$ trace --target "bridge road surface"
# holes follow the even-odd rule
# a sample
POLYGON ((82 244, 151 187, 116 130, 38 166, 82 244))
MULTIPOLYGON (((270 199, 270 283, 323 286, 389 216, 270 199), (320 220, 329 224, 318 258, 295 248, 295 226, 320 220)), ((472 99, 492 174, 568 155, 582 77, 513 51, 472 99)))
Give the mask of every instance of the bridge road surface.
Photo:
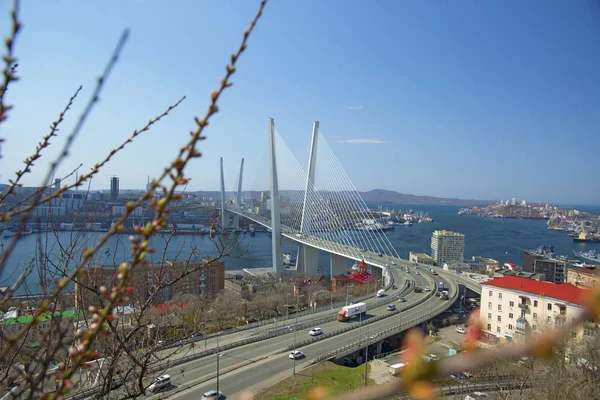
MULTIPOLYGON (((266 387, 277 382, 268 380, 286 371, 291 373, 293 362, 289 357, 289 351, 280 351, 265 359, 233 371, 220 374, 220 390, 231 400, 238 399, 242 393, 255 385, 267 382, 266 387)), ((351 331, 304 346, 300 348, 305 357, 296 361, 297 371, 320 355, 341 347, 346 344, 356 342, 360 331, 356 329, 351 331)), ((425 302, 417 307, 409 309, 398 314, 369 325, 368 335, 371 336, 379 332, 392 327, 404 321, 413 319, 432 311, 440 305, 440 298, 433 296, 425 302)), ((251 345, 234 349, 220 359, 220 371, 226 370, 227 355, 238 358, 250 358, 254 355, 267 355, 270 349, 281 349, 290 344, 293 336, 287 335, 276 338, 276 342, 254 350, 251 345)), ((175 394, 169 394, 169 391, 151 396, 152 399, 167 398, 186 400, 199 399, 203 393, 216 388, 216 378, 210 380, 175 394)), ((216 355, 212 360, 206 359, 201 368, 174 377, 174 384, 180 387, 185 387, 185 382, 216 372, 216 355)), ((322 326, 325 332, 345 324, 337 321, 322 326)), ((425 293, 413 293, 407 296, 407 301, 414 301, 420 296, 425 296, 425 293)), ((384 308, 369 311, 370 316, 380 315, 386 312, 384 308)), ((360 334, 363 340, 367 334, 367 327, 361 327, 360 334)), ((308 332, 298 333, 299 340, 305 340, 308 336, 308 332)), ((238 364, 241 360, 232 358, 229 365, 238 364)), ((423 284, 426 280, 421 280, 417 275, 417 282, 423 284)))
MULTIPOLYGON (((288 356, 290 351, 282 351, 285 347, 293 344, 293 332, 257 343, 239 347, 225 352, 225 356, 219 360, 221 374, 220 383, 220 389, 231 399, 235 398, 236 393, 253 385, 262 382, 292 367, 293 362, 288 356), (268 358, 229 373, 222 373, 234 365, 238 365, 246 360, 250 360, 268 356, 268 358), (238 371, 244 371, 243 377, 238 376, 238 371), (227 376, 232 377, 230 381, 224 380, 227 376), (224 385, 232 385, 231 389, 224 385)), ((322 354, 340 347, 347 343, 355 342, 359 336, 364 339, 368 332, 370 336, 405 321, 431 311, 439 305, 441 301, 438 297, 433 297, 426 302, 413 309, 410 309, 365 327, 357 329, 301 347, 301 350, 308 355, 305 359, 297 360, 297 367, 301 368, 303 364, 322 354)), ((171 375, 173 382, 179 389, 184 388, 188 382, 216 373, 216 355, 207 357, 178 366, 166 371, 171 375), (184 368, 183 375, 179 368, 184 368)), ((204 391, 213 390, 216 386, 216 380, 212 379, 207 382, 191 388, 182 393, 183 398, 199 398, 204 391)), ((390 303, 394 302, 399 308, 408 306, 427 294, 410 292, 406 297, 407 303, 397 303, 397 297, 389 296, 390 303)), ((335 320, 319 326, 327 333, 356 322, 341 323, 335 320)), ((390 312, 383 307, 369 310, 367 319, 390 312)), ((422 286, 431 285, 429 278, 422 275, 413 276, 417 285, 422 286)), ((148 395, 152 398, 165 398, 171 396, 176 399, 180 394, 170 395, 172 389, 156 395, 148 395)), ((297 331, 297 342, 309 339, 308 329, 297 331)), ((393 269, 395 280, 398 276, 399 270, 393 269)))

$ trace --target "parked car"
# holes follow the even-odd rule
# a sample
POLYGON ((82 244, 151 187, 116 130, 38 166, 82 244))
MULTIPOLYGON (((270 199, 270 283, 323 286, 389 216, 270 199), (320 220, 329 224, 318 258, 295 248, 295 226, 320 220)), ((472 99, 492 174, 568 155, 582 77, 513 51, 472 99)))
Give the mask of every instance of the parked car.
POLYGON ((215 400, 224 399, 225 397, 221 391, 217 392, 216 390, 211 390, 209 391, 204 393, 201 400, 215 400))
POLYGON ((440 358, 437 355, 433 354, 429 354, 428 356, 430 360, 435 361, 439 361, 440 358))
POLYGON ((317 336, 322 334, 323 332, 323 330, 321 328, 317 327, 318 328, 314 328, 308 333, 312 336, 317 336))
POLYGON ((290 352, 289 357, 291 359, 298 359, 304 357, 304 353, 298 350, 297 350, 290 352))
POLYGON ((465 334, 467 331, 462 327, 456 327, 456 332, 463 334, 465 334))
POLYGON ((396 310, 396 306, 394 304, 390 304, 387 306, 387 310, 390 311, 394 311, 396 310))

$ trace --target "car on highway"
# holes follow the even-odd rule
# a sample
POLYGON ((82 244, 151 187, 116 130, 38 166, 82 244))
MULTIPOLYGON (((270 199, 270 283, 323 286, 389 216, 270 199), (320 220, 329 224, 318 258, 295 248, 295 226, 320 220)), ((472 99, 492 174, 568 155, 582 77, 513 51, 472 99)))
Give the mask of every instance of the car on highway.
POLYGON ((148 388, 149 391, 154 393, 154 392, 170 387, 172 383, 170 375, 162 375, 154 379, 148 388))
POLYGON ((204 393, 201 399, 202 400, 217 400, 224 399, 226 398, 221 391, 211 390, 209 391, 204 393))
POLYGON ((423 289, 427 292, 431 291, 432 290, 428 287, 426 287, 423 289))
POLYGON ((392 261, 391 264, 393 265, 397 265, 396 262, 392 261))
POLYGON ((383 257, 383 254, 381 253, 378 254, 379 257, 383 257))
POLYGON ((417 270, 416 273, 415 271, 416 275, 420 275, 420 274, 417 270))
POLYGON ((467 330, 465 328, 461 327, 456 327, 456 332, 463 334, 467 333, 467 330))
POLYGON ((317 336, 323 334, 323 332, 322 328, 316 327, 318 328, 314 328, 308 333, 312 336, 317 336))
POLYGON ((407 301, 406 300, 405 298, 399 298, 398 301, 399 302, 403 303, 407 301))
POLYGON ((396 306, 394 304, 390 304, 387 306, 387 310, 390 311, 394 311, 396 310, 396 306))
POLYGON ((304 357, 304 353, 298 350, 297 350, 290 352, 289 357, 291 359, 298 359, 304 357))
POLYGON ((439 361, 440 358, 437 355, 433 354, 429 354, 428 357, 431 361, 439 361))

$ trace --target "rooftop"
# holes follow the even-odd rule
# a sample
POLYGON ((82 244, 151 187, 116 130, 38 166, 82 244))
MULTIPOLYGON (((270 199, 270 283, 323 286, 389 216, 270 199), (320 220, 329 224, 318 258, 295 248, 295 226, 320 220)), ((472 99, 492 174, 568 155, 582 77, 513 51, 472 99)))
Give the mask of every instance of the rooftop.
POLYGON ((568 271, 571 272, 584 275, 592 276, 600 278, 600 269, 588 268, 579 268, 575 269, 572 269, 568 271))
POLYGON ((432 234, 435 236, 457 236, 464 237, 464 235, 459 233, 445 230, 437 230, 432 234))
POLYGON ((542 296, 549 297, 580 305, 585 305, 584 299, 588 291, 579 288, 567 283, 559 284, 512 276, 497 278, 481 283, 482 286, 491 286, 542 296))
POLYGON ((421 258, 427 258, 431 259, 433 258, 429 255, 425 253, 422 253, 410 252, 411 255, 421 258))

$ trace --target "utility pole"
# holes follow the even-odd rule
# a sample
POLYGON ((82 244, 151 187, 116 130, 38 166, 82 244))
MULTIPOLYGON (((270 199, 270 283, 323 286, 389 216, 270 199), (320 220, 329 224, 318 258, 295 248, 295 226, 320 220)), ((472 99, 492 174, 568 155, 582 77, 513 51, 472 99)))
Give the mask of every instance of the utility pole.
POLYGON ((364 386, 366 392, 368 374, 368 359, 369 333, 369 325, 367 325, 367 333, 365 341, 366 346, 365 353, 365 365, 364 382, 364 386))

